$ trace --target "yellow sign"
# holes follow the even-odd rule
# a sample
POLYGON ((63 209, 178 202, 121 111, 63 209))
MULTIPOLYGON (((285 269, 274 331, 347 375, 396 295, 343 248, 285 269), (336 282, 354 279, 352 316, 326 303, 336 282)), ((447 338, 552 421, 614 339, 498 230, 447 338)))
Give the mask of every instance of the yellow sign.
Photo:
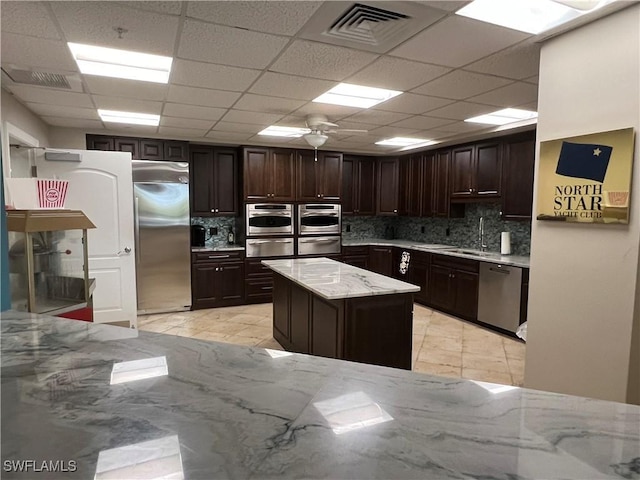
POLYGON ((624 129, 541 142, 540 155, 537 206, 537 220, 546 220, 593 223, 620 223, 627 224, 629 219, 629 203, 634 147, 634 132, 632 127, 624 129))

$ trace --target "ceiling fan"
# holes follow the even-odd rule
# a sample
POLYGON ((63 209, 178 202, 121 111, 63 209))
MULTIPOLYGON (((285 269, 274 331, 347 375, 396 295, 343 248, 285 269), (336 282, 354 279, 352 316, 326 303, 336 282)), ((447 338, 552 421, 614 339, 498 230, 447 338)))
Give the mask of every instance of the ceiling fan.
POLYGON ((322 146, 329 139, 328 134, 354 134, 367 133, 367 130, 349 129, 338 129, 339 125, 333 122, 329 122, 326 116, 321 114, 311 114, 306 117, 306 126, 309 130, 309 133, 304 134, 303 137, 307 143, 317 151, 317 148, 322 146))

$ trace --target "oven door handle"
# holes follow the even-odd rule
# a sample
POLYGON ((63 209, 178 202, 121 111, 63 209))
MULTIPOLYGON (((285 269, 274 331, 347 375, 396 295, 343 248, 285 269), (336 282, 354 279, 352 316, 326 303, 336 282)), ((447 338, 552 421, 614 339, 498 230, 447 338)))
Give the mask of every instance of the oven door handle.
POLYGON ((323 217, 327 216, 336 217, 339 215, 336 213, 331 212, 329 213, 302 213, 301 217, 323 217))
POLYGON ((300 239, 299 241, 302 243, 333 243, 338 242, 341 240, 337 239, 300 239))
POLYGON ((261 217, 268 216, 275 216, 292 217, 291 213, 275 212, 255 213, 253 212, 249 214, 249 218, 261 217))
POLYGON ((272 243, 293 243, 293 239, 275 240, 251 240, 251 239, 246 242, 251 245, 257 244, 272 243))

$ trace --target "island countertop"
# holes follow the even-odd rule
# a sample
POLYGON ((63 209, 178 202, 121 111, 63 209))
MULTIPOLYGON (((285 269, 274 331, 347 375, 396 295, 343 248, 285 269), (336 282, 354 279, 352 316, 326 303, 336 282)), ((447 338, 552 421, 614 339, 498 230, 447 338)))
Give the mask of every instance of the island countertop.
POLYGON ((640 407, 636 406, 415 373, 402 370, 132 330, 119 327, 5 311, 1 319, 2 387, 2 444, 3 478, 159 478, 209 479, 214 478, 319 478, 342 479, 368 478, 467 479, 636 479, 640 460, 640 407), (75 472, 6 472, 7 461, 27 460, 75 463, 75 472), (137 372, 156 375, 135 381, 134 370, 122 368, 123 362, 147 360, 151 367, 137 372), (166 359, 167 371, 160 371, 161 359, 166 359))
POLYGON ((419 292, 420 287, 337 261, 322 257, 318 258, 286 259, 280 260, 263 260, 262 263, 270 268, 275 272, 289 279, 323 298, 331 300, 371 296, 419 292))

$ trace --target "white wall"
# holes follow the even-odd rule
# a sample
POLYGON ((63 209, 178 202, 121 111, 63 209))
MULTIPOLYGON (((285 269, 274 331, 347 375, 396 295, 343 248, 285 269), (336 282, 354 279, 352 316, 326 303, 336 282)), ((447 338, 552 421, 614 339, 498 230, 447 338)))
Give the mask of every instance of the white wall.
POLYGON ((590 225, 532 221, 531 264, 525 382, 526 387, 624 402, 640 403, 637 393, 639 379, 634 378, 639 368, 631 363, 636 361, 640 347, 632 338, 632 330, 640 328, 638 274, 640 239, 640 143, 637 137, 640 124, 640 6, 636 5, 548 41, 542 47, 540 64, 538 142, 577 135, 630 127, 636 130, 635 161, 632 184, 630 222, 628 226, 590 225))
POLYGON ((39 140, 40 146, 49 146, 49 126, 45 123, 37 116, 16 100, 10 92, 2 89, 1 94, 0 115, 4 129, 5 122, 8 122, 25 132, 39 140))

